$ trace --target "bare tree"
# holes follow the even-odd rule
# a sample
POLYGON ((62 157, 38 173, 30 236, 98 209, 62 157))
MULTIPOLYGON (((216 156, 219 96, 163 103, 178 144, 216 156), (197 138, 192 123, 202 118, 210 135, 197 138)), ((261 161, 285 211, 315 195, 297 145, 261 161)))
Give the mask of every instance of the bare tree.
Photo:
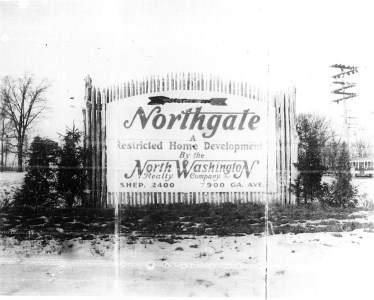
POLYGON ((373 155, 373 146, 363 138, 359 138, 351 145, 352 149, 352 153, 354 157, 364 158, 369 157, 373 155))
POLYGON ((14 136, 17 142, 16 144, 17 152, 18 166, 17 171, 22 173, 23 167, 23 158, 25 149, 24 146, 26 134, 31 125, 47 108, 46 100, 44 96, 51 83, 44 79, 37 81, 34 75, 26 73, 22 77, 14 78, 7 76, 2 79, 1 95, 3 100, 4 112, 5 117, 10 120, 13 128, 14 136))

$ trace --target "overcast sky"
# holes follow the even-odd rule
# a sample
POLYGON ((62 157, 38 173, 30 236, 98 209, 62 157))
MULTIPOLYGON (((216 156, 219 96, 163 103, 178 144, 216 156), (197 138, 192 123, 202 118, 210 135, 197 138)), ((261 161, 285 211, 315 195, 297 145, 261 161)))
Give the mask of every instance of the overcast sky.
POLYGON ((359 127, 367 130, 358 133, 373 136, 372 132, 374 105, 371 89, 374 67, 372 32, 374 25, 373 10, 369 1, 237 1, 230 0, 200 1, 175 0, 97 1, 90 0, 83 1, 0 0, 0 75, 19 75, 26 71, 34 72, 38 77, 48 77, 53 84, 48 94, 53 111, 38 124, 38 133, 56 138, 56 132, 63 132, 65 125, 71 125, 73 120, 81 123, 81 108, 84 92, 84 77, 89 73, 93 80, 93 84, 102 88, 132 79, 159 73, 187 71, 215 74, 229 79, 235 79, 262 84, 268 80, 274 88, 286 88, 290 85, 295 85, 297 90, 297 111, 302 112, 319 112, 333 118, 337 124, 341 121, 341 106, 331 102, 331 64, 339 63, 358 66, 359 74, 350 77, 359 84, 356 89, 360 97, 349 100, 350 115, 358 117, 359 127))

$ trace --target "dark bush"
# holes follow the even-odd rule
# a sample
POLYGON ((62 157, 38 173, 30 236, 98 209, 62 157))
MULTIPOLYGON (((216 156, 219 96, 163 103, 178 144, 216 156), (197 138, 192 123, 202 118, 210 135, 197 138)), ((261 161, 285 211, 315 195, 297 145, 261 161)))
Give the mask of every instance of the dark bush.
POLYGON ((80 140, 82 133, 74 127, 71 129, 67 128, 66 134, 62 137, 64 144, 60 153, 60 160, 58 166, 58 186, 57 184, 58 191, 62 198, 64 198, 68 207, 72 207, 75 203, 76 199, 83 199, 84 183, 84 170, 83 166, 84 160, 84 151, 80 144, 80 140))
POLYGON ((24 183, 19 191, 15 194, 15 206, 28 206, 32 207, 36 210, 40 207, 55 207, 58 203, 58 196, 56 190, 56 167, 58 159, 59 149, 57 143, 49 139, 46 139, 36 136, 31 144, 27 172, 24 183))

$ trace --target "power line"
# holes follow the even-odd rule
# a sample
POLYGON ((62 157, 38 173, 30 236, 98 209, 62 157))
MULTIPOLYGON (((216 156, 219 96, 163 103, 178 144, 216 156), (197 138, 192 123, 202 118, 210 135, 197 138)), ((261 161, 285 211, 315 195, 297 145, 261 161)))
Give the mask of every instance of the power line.
POLYGON ((333 89, 331 93, 333 94, 340 95, 340 98, 332 100, 338 104, 342 101, 343 107, 343 125, 344 137, 349 149, 349 129, 352 128, 351 119, 354 117, 348 117, 347 112, 347 105, 346 100, 348 99, 357 97, 357 92, 348 91, 346 90, 356 87, 356 83, 352 82, 346 82, 345 77, 358 73, 358 68, 355 66, 348 66, 341 64, 335 64, 330 66, 332 68, 338 69, 339 73, 332 76, 333 80, 333 84, 338 88, 333 89))

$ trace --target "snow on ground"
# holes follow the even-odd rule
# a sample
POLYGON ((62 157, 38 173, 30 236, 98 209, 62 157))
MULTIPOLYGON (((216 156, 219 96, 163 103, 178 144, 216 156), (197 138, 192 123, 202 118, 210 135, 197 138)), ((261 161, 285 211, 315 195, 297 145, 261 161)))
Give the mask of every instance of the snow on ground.
POLYGON ((185 236, 174 243, 160 242, 150 237, 142 237, 136 240, 122 237, 120 243, 119 274, 116 278, 116 267, 113 249, 113 237, 106 240, 97 239, 90 241, 75 239, 61 243, 53 240, 46 246, 38 245, 41 241, 25 241, 19 242, 13 238, 5 238, 0 246, 1 282, 0 293, 10 295, 75 295, 138 296, 208 296, 216 297, 235 296, 264 299, 265 293, 265 267, 268 273, 268 286, 267 291, 269 298, 321 299, 369 299, 373 292, 371 281, 374 276, 374 244, 373 233, 360 229, 351 232, 331 233, 280 234, 268 236, 268 261, 266 265, 265 236, 252 235, 236 237, 225 237, 185 236))
POLYGON ((0 293, 10 295, 49 295, 99 295, 114 296, 118 291, 121 295, 132 296, 248 296, 264 299, 265 246, 263 237, 251 235, 242 237, 185 237, 172 244, 165 242, 159 242, 152 238, 143 237, 135 241, 129 238, 121 237, 121 245, 118 283, 118 288, 116 292, 116 266, 114 258, 112 238, 107 241, 98 239, 91 241, 76 239, 60 243, 52 240, 47 247, 40 245, 40 241, 25 241, 19 242, 13 238, 6 238, 0 247, 1 281, 0 293), (94 244, 98 251, 93 251, 94 244))
MULTIPOLYGON (((374 208, 374 178, 359 178, 353 177, 352 180, 352 184, 358 189, 359 201, 359 206, 369 207, 374 208)), ((322 176, 322 181, 328 183, 330 183, 335 179, 331 176, 322 176)))
POLYGON ((140 295, 149 296, 153 295, 160 296, 208 296, 215 297, 238 296, 247 296, 263 299, 265 290, 264 286, 265 270, 265 239, 261 236, 250 235, 242 237, 196 237, 196 239, 185 239, 171 245, 166 243, 142 244, 146 239, 124 249, 121 253, 121 262, 127 260, 140 265, 129 266, 129 270, 124 269, 121 278, 125 278, 125 282, 121 287, 125 295, 136 296, 140 295), (147 267, 141 267, 145 262, 147 267))
POLYGON ((282 235, 270 236, 268 240, 269 258, 268 263, 269 269, 269 298, 318 299, 372 299, 373 293, 372 279, 374 278, 374 244, 373 233, 356 230, 352 232, 310 234, 306 233, 298 235, 282 235))
POLYGON ((16 190, 22 185, 25 174, 25 172, 0 172, 0 207, 2 207, 2 204, 5 199, 9 199, 9 201, 10 201, 16 190))
MULTIPOLYGON (((359 178, 353 177, 352 180, 352 184, 358 188, 358 190, 359 194, 364 195, 362 194, 367 194, 369 197, 374 198, 374 178, 359 178)), ((323 176, 322 179, 323 182, 330 183, 332 182, 334 178, 331 176, 323 176)))

